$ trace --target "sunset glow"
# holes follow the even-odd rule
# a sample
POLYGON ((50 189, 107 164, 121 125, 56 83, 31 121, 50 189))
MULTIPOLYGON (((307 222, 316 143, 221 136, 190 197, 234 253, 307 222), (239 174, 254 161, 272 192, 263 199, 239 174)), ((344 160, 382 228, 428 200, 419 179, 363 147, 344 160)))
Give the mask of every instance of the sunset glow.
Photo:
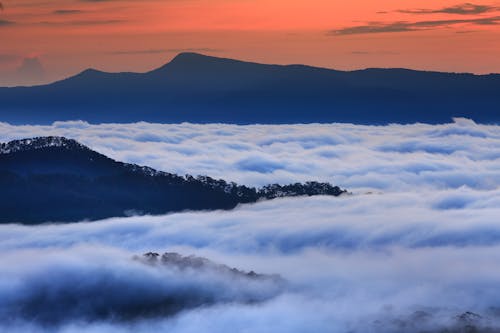
POLYGON ((35 83, 55 80, 78 72, 89 67, 110 71, 145 71, 161 65, 180 52, 187 51, 268 63, 300 63, 339 69, 354 69, 370 67, 401 67, 430 70, 483 73, 500 72, 500 4, 494 1, 486 1, 479 3, 462 3, 448 0, 437 2, 428 0, 408 2, 389 0, 376 1, 356 0, 351 1, 305 0, 288 1, 280 0, 148 0, 138 1, 116 0, 64 0, 47 2, 42 0, 2 0, 3 8, 0 12, 0 85, 13 85, 30 79, 35 83), (26 58, 35 59, 39 72, 37 77, 29 78, 29 67, 24 78, 22 74, 26 58))

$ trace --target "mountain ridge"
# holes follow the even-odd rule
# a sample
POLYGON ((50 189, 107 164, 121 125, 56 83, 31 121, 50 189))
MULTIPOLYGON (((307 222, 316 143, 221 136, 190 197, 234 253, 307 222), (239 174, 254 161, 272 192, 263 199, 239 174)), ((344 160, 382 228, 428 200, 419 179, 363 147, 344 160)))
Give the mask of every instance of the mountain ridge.
POLYGON ((439 74, 462 75, 476 77, 489 77, 491 76, 500 77, 500 73, 490 73, 480 74, 469 72, 453 72, 430 70, 406 68, 404 67, 371 67, 349 70, 340 70, 333 68, 296 63, 286 64, 280 64, 274 63, 270 64, 258 62, 240 60, 224 57, 217 57, 195 52, 182 52, 178 54, 168 62, 158 67, 148 71, 142 72, 135 72, 127 71, 113 72, 105 71, 90 67, 74 75, 71 75, 61 80, 58 80, 48 84, 59 82, 79 76, 85 73, 106 74, 148 74, 167 71, 170 66, 180 64, 183 66, 199 63, 199 60, 205 60, 219 62, 228 62, 234 64, 248 64, 266 66, 276 66, 292 68, 302 68, 316 70, 332 71, 342 73, 354 73, 370 71, 374 72, 385 71, 402 71, 416 73, 439 74))
POLYGON ((179 64, 186 65, 197 63, 201 59, 218 62, 229 62, 235 64, 247 64, 269 66, 292 67, 339 72, 348 73, 368 71, 401 71, 425 73, 460 75, 474 76, 475 77, 500 76, 500 73, 488 73, 480 74, 469 72, 453 72, 432 70, 416 69, 401 67, 369 67, 350 70, 341 70, 333 68, 296 63, 285 64, 256 62, 241 60, 225 57, 217 57, 195 52, 181 52, 164 64, 151 70, 143 72, 132 72, 128 71, 112 72, 104 71, 90 67, 74 75, 67 77, 66 79, 79 75, 85 72, 95 72, 109 74, 146 74, 160 71, 168 69, 169 65, 179 64))
POLYGON ((0 144, 0 212, 0 223, 17 223, 34 224, 49 222, 75 222, 83 220, 94 220, 139 214, 163 214, 188 210, 203 210, 232 209, 239 204, 250 203, 284 197, 323 195, 339 196, 346 191, 326 183, 311 182, 286 185, 271 184, 258 189, 205 176, 178 175, 153 169, 148 167, 116 161, 85 146, 74 140, 61 137, 37 137, 0 144))
POLYGON ((92 123, 118 122, 125 123, 141 121, 165 123, 226 123, 243 124, 266 123, 274 124, 293 123, 316 123, 345 122, 363 124, 414 123, 446 123, 454 117, 465 117, 480 123, 500 123, 500 74, 479 75, 467 73, 449 73, 400 69, 369 69, 350 71, 341 71, 303 65, 270 65, 202 55, 195 53, 181 53, 167 64, 146 73, 108 73, 92 69, 88 69, 72 77, 43 86, 10 88, 0 88, 0 98, 4 106, 0 109, 0 121, 15 123, 30 123, 42 124, 66 120, 83 120, 92 123))

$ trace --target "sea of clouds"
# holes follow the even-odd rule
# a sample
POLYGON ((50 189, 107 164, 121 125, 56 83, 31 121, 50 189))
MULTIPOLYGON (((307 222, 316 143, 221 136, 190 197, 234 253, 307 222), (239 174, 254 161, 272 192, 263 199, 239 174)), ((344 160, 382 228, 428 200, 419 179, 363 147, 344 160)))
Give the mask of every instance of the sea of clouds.
POLYGON ((457 119, 450 124, 424 125, 357 126, 348 124, 272 125, 115 124, 92 125, 84 122, 64 122, 46 126, 14 126, 0 122, 0 141, 38 136, 59 135, 75 139, 95 150, 118 160, 146 165, 162 170, 182 174, 202 174, 255 186, 311 180, 327 181, 347 189, 353 194, 340 197, 288 198, 240 206, 231 211, 189 212, 160 216, 141 216, 63 225, 53 224, 34 227, 11 224, 0 227, 0 331, 31 332, 315 332, 435 332, 475 324, 485 332, 500 332, 500 126, 480 125, 465 119, 457 119), (255 281, 235 280, 218 274, 188 273, 148 266, 134 259, 134 255, 151 251, 193 254, 248 271, 279 275, 287 281, 285 285, 255 281), (160 312, 165 300, 181 305, 175 313, 160 312), (468 310, 479 315, 465 314, 468 310))

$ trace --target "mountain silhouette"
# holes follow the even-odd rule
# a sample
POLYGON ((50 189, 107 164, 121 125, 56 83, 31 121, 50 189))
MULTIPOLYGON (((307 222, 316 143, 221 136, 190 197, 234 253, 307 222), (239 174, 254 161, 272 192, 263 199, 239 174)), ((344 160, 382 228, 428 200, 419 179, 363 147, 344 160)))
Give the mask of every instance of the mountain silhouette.
POLYGON ((304 184, 279 185, 273 184, 257 189, 203 176, 194 177, 189 175, 183 177, 147 167, 115 161, 82 145, 76 141, 62 137, 40 137, 36 138, 11 141, 0 145, 0 223, 16 223, 34 224, 46 222, 71 222, 85 220, 96 220, 110 217, 140 214, 160 214, 190 210, 232 209, 238 204, 291 196, 333 195, 337 196, 346 192, 339 188, 326 183, 309 182, 304 184))
POLYGON ((267 65, 214 57, 191 53, 181 53, 164 66, 146 73, 108 73, 90 69, 70 78, 47 85, 31 87, 0 88, 0 121, 15 123, 50 123, 57 120, 84 120, 92 123, 109 122, 130 122, 143 121, 169 123, 185 122, 206 123, 220 122, 237 124, 268 123, 348 122, 364 124, 411 123, 415 122, 436 123, 449 122, 452 117, 466 117, 482 123, 500 123, 500 74, 481 75, 431 72, 402 69, 370 69, 351 71, 342 71, 299 65, 267 65))

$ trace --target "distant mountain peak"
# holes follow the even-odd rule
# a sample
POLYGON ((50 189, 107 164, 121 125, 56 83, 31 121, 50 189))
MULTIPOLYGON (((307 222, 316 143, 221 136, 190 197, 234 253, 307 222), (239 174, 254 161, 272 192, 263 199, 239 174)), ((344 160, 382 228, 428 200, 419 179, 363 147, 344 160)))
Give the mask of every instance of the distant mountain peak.
POLYGON ((160 71, 164 69, 169 67, 186 65, 196 63, 201 63, 205 62, 211 58, 211 57, 201 54, 192 52, 184 52, 178 54, 168 62, 162 66, 154 70, 153 71, 153 72, 160 71))
POLYGON ((88 68, 84 70, 80 73, 83 74, 88 74, 103 73, 103 72, 93 68, 88 68))
POLYGON ((225 58, 216 57, 193 52, 183 52, 181 53, 180 53, 171 60, 171 62, 190 62, 207 61, 212 60, 223 59, 225 58))
POLYGON ((199 53, 193 52, 180 52, 182 53, 178 53, 173 59, 174 60, 196 59, 197 58, 213 58, 213 57, 199 53))
POLYGON ((82 150, 89 151, 89 148, 81 144, 75 140, 57 136, 48 136, 44 137, 37 137, 18 140, 14 140, 6 143, 0 143, 0 154, 6 154, 18 152, 35 150, 52 147, 55 148, 55 147, 70 150, 82 150))
POLYGON ((95 77, 99 77, 106 74, 110 74, 105 72, 91 68, 87 68, 75 76, 76 77, 90 78, 95 77))
POLYGON ((215 66, 216 68, 220 68, 220 66, 232 64, 244 64, 247 62, 227 58, 211 56, 203 54, 192 52, 183 52, 174 57, 172 60, 163 66, 157 69, 152 71, 152 73, 162 73, 165 71, 178 70, 184 73, 186 70, 193 71, 200 73, 209 70, 215 66))

